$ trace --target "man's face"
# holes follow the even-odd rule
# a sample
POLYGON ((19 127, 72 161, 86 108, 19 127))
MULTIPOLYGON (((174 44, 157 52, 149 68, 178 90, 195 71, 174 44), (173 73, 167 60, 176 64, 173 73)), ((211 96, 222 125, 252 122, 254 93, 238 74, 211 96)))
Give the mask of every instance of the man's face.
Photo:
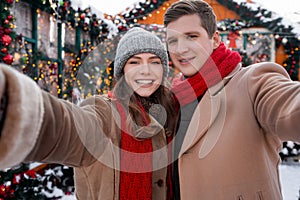
POLYGON ((200 17, 195 14, 191 15, 187 15, 183 16, 167 25, 166 30, 167 35, 167 39, 166 39, 170 56, 174 65, 187 77, 191 76, 198 72, 215 48, 219 47, 220 41, 220 37, 218 32, 215 32, 212 38, 209 37, 207 32, 201 25, 200 17))

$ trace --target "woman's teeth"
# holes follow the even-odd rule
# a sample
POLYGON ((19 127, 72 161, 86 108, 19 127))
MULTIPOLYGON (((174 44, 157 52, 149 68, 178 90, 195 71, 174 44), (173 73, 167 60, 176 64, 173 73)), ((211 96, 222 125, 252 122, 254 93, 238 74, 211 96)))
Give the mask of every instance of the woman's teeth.
POLYGON ((136 83, 141 84, 149 84, 153 83, 153 80, 136 80, 136 83))

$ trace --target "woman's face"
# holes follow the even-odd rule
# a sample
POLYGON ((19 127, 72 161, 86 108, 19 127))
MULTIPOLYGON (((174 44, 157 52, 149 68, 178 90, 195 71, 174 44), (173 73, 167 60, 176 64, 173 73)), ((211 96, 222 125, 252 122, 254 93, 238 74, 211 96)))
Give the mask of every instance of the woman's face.
POLYGON ((152 94, 158 89, 162 82, 163 76, 163 67, 162 62, 158 56, 154 54, 150 53, 141 53, 133 56, 129 58, 125 64, 124 69, 125 79, 127 83, 136 93, 142 97, 148 97, 152 94))

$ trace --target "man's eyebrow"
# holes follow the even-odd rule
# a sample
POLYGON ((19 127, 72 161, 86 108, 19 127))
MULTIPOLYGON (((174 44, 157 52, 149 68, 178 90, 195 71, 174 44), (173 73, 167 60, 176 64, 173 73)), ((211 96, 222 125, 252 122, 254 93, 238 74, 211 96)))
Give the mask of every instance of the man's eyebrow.
POLYGON ((185 35, 192 34, 201 34, 197 31, 187 31, 189 32, 184 32, 185 35))

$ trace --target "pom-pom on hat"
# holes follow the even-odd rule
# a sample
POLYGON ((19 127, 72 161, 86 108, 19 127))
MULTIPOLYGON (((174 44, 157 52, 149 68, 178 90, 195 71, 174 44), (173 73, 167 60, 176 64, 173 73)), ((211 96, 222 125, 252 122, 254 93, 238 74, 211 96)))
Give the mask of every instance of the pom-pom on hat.
POLYGON ((114 64, 114 78, 117 80, 121 78, 123 74, 123 68, 125 64, 129 58, 136 54, 143 53, 152 53, 156 55, 161 59, 163 66, 164 77, 167 77, 169 68, 168 65, 168 57, 166 48, 160 39, 155 35, 143 29, 138 27, 134 27, 127 32, 121 39, 118 44, 115 57, 114 64))

